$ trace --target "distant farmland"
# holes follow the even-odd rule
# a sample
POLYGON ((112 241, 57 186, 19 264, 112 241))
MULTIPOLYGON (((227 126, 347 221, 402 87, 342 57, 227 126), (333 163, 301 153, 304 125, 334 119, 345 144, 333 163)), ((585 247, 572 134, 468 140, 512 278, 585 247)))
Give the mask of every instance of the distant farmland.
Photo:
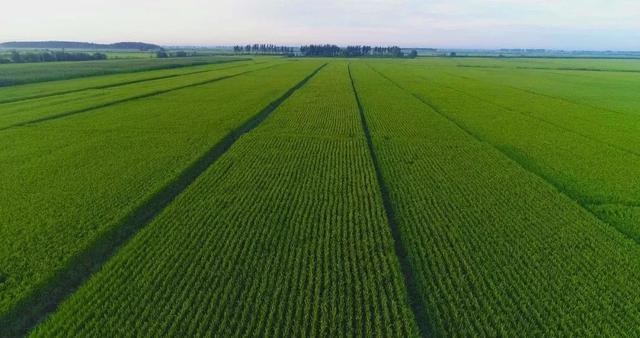
POLYGON ((568 336, 640 336, 640 133, 640 60, 483 58, 349 59, 331 58, 209 57, 203 58, 120 60, 46 64, 0 65, 0 313, 0 336, 265 336, 269 337, 568 336))
MULTIPOLYGON (((0 88, 7 86, 39 82, 60 80, 101 75, 147 71, 159 69, 166 69, 233 61, 244 59, 235 57, 218 57, 205 56, 201 57, 177 58, 162 59, 158 58, 118 59, 103 61, 81 61, 72 63, 66 62, 38 63, 12 64, 0 64, 0 88)), ((82 81, 72 84, 60 83, 61 86, 69 85, 82 86, 82 81)), ((4 97, 0 97, 1 102, 4 97)))

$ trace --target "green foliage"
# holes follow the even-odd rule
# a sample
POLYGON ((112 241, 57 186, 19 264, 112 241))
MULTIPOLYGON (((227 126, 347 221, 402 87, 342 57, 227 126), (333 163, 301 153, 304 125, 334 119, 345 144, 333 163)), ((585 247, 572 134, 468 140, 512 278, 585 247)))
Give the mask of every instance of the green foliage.
POLYGON ((5 315, 37 291, 46 292, 56 272, 72 270, 77 256, 97 246, 132 213, 152 213, 114 255, 103 256, 99 268, 53 312, 30 333, 35 336, 450 336, 640 336, 640 293, 634 283, 640 276, 640 129, 637 64, 620 60, 572 60, 441 58, 353 60, 349 66, 362 111, 358 108, 346 62, 334 59, 260 59, 255 61, 40 83, 0 89, 0 260, 0 326, 24 319, 5 315), (258 125, 208 164, 160 208, 142 208, 162 189, 170 188, 185 172, 248 120, 258 125), (302 86, 295 85, 325 62, 330 63, 302 86), (286 100, 273 100, 293 92, 286 100))
MULTIPOLYGON (((521 165, 542 177, 586 208, 596 205, 618 204, 622 207, 640 205, 640 152, 636 145, 640 143, 640 118, 633 111, 640 107, 640 101, 635 93, 640 81, 637 76, 615 72, 580 72, 566 71, 560 75, 538 70, 471 69, 442 67, 426 69, 423 64, 406 67, 380 65, 376 67, 434 106, 447 116, 474 134, 498 148, 521 165)), ((634 238, 640 238, 640 232, 629 233, 633 228, 612 218, 606 221, 634 238)))
MULTIPOLYGON (((118 75, 117 79, 109 79, 124 82, 104 85, 98 84, 94 89, 80 90, 73 90, 67 94, 51 95, 40 98, 24 100, 0 105, 0 129, 31 122, 79 113, 85 113, 91 110, 136 99, 155 95, 178 89, 209 82, 222 78, 269 67, 272 65, 256 64, 250 64, 212 65, 204 66, 199 69, 175 74, 150 77, 137 77, 135 73, 128 76, 118 75)), ((75 79, 63 84, 71 88, 78 85, 100 82, 92 80, 75 79)), ((52 87, 47 84, 35 85, 19 94, 28 93, 41 87, 52 87)))
POLYGON ((212 57, 200 57, 173 59, 160 59, 156 58, 150 59, 105 60, 99 61, 42 63, 24 64, 0 64, 0 87, 19 84, 75 78, 81 77, 121 73, 139 71, 174 68, 188 66, 208 64, 233 59, 229 57, 212 57))
POLYGON ((116 332, 144 335, 197 336, 365 336, 404 337, 416 335, 416 327, 406 299, 402 278, 385 218, 380 194, 344 62, 327 67, 282 105, 260 126, 242 138, 153 222, 137 236, 54 315, 34 332, 34 336, 79 335, 110 335, 116 332))
MULTIPOLYGON (((640 293, 632 282, 640 277, 640 247, 598 219, 539 177, 526 170, 490 144, 482 142, 447 117, 383 77, 366 65, 359 63, 352 67, 385 180, 390 188, 390 194, 410 262, 420 286, 434 333, 439 336, 573 336, 639 334, 640 318, 637 308, 640 293)), ((398 64, 372 63, 373 67, 382 69, 400 82, 427 95, 434 106, 444 107, 455 102, 468 105, 468 116, 475 116, 495 125, 495 130, 505 129, 524 138, 526 130, 512 129, 503 121, 511 115, 500 111, 501 119, 481 116, 478 101, 449 91, 447 96, 434 96, 443 88, 438 84, 418 80, 415 67, 405 73, 398 64)), ((462 111, 465 106, 459 106, 446 112, 462 111)), ((540 133, 544 141, 554 134, 540 133)), ((558 148, 549 146, 546 153, 553 153, 558 148)), ((542 132, 538 126, 530 126, 534 131, 542 132)))
POLYGON ((3 87, 0 88, 0 104, 69 93, 74 92, 113 87, 126 84, 156 79, 163 79, 183 75, 193 74, 210 70, 231 67, 238 67, 243 64, 248 63, 253 63, 250 61, 237 61, 233 62, 222 62, 210 64, 139 72, 86 77, 75 79, 51 81, 45 82, 3 87))
POLYGON ((77 114, 24 127, 3 130, 0 151, 0 186, 0 203, 2 209, 0 219, 0 268, 7 277, 0 293, 0 318, 58 271, 64 268, 76 254, 95 244, 101 236, 118 226, 126 216, 177 176, 188 166, 227 135, 229 131, 248 120, 310 72, 319 62, 297 62, 258 71, 222 81, 177 90, 163 94, 97 109, 85 114, 77 114))

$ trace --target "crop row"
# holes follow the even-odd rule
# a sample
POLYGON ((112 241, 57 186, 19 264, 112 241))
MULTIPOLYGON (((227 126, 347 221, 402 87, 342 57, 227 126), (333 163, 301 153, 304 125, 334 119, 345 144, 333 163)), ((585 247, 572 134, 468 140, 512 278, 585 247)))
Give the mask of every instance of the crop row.
MULTIPOLYGON (((640 79, 633 74, 601 71, 597 72, 554 72, 510 69, 456 70, 443 68, 436 71, 411 70, 413 78, 422 77, 422 85, 427 80, 438 87, 456 89, 439 95, 454 97, 467 97, 460 102, 476 100, 498 106, 500 114, 507 111, 521 115, 526 123, 536 118, 535 128, 514 127, 511 121, 509 127, 519 133, 530 134, 529 138, 539 137, 534 143, 545 141, 544 153, 560 152, 557 162, 569 161, 570 167, 545 164, 540 169, 541 157, 540 150, 531 155, 527 150, 535 146, 531 141, 517 143, 517 149, 513 149, 513 139, 486 137, 495 143, 509 143, 504 148, 561 189, 572 189, 567 192, 581 204, 631 238, 640 241, 640 229, 638 225, 638 212, 640 204, 637 195, 628 196, 630 191, 637 191, 639 173, 637 169, 640 153, 635 145, 639 143, 640 117, 637 113, 640 103, 635 89, 640 83, 640 79), (551 138, 545 135, 550 131, 557 134, 573 133, 576 140, 567 140, 557 135, 551 138), (572 142, 578 150, 563 151, 558 145, 572 142), (549 140, 553 140, 553 145, 548 146, 549 140), (601 193, 594 198, 594 191, 601 193)), ((459 106, 453 112, 477 110, 474 106, 459 106)), ((451 100, 441 100, 431 96, 446 109, 451 100)), ((399 69, 390 69, 392 75, 399 69)), ((489 129, 489 133, 496 134, 495 130, 489 129)), ((468 127, 478 127, 475 122, 468 127)))
POLYGON ((640 142, 640 117, 637 113, 640 103, 635 94, 635 89, 640 83, 636 76, 630 77, 613 76, 606 73, 597 77, 593 76, 573 77, 539 72, 531 74, 514 71, 485 71, 479 74, 475 71, 446 70, 428 71, 415 67, 411 77, 423 83, 430 82, 448 91, 448 95, 469 97, 473 100, 492 105, 522 116, 527 120, 535 119, 552 127, 584 137, 609 147, 640 156, 640 150, 633 145, 640 142), (612 110, 613 102, 620 103, 620 111, 612 110), (528 80, 526 85, 519 82, 525 76, 528 80), (500 74, 491 76, 486 74, 500 74))
MULTIPOLYGON (((451 119, 480 138, 490 143, 531 171, 544 178, 584 207, 588 208, 626 235, 640 242, 640 231, 617 217, 611 217, 610 206, 615 205, 616 213, 625 208, 627 217, 633 217, 634 207, 640 206, 640 152, 632 145, 639 142, 637 130, 640 118, 627 114, 613 113, 580 106, 553 98, 547 98, 525 92, 505 89, 496 84, 450 75, 438 70, 429 71, 422 69, 379 64, 374 67, 437 109, 451 119)), ((459 70, 461 76, 465 73, 459 70)))
MULTIPOLYGON (((640 247, 600 221, 545 181, 521 167, 489 144, 481 142, 443 115, 362 63, 353 63, 352 69, 355 82, 371 132, 373 143, 389 193, 394 213, 433 335, 438 336, 551 336, 640 335, 640 310, 637 305, 640 293, 634 283, 640 276, 640 247)), ((424 93, 441 92, 432 84, 424 85, 406 73, 394 73, 400 82, 420 87, 424 93)), ((486 122, 508 131, 510 124, 501 124, 504 118, 498 115, 486 122)), ((461 96, 452 96, 449 101, 461 100, 461 96)), ((464 104, 475 105, 473 99, 464 104)))
MULTIPOLYGON (((442 68, 452 75, 463 76, 473 82, 480 81, 489 88, 497 87, 503 89, 493 94, 506 94, 513 89, 527 92, 535 97, 543 97, 542 103, 551 98, 562 101, 591 110, 600 110, 600 113, 615 112, 637 114, 640 103, 640 99, 636 93, 640 79, 637 73, 628 72, 586 71, 573 71, 569 72, 555 71, 543 71, 527 69, 498 69, 492 68, 470 69, 452 69, 442 68)), ((517 95, 522 97, 522 92, 517 95)), ((530 63, 530 67, 535 65, 530 63)))
POLYGON ((554 73, 570 76, 582 74, 597 73, 629 73, 640 72, 640 66, 636 59, 591 58, 519 58, 512 57, 504 58, 467 57, 463 58, 430 58, 418 59, 415 63, 422 63, 438 69, 456 67, 467 68, 484 69, 488 70, 492 69, 499 70, 503 69, 508 73, 513 73, 522 70, 534 70, 539 72, 554 73))
POLYGON ((6 64, 0 65, 0 87, 38 82, 68 79, 82 77, 143 71, 174 68, 197 65, 202 65, 224 61, 238 60, 238 58, 222 57, 196 57, 176 59, 177 58, 159 59, 134 59, 69 62, 41 63, 11 64, 6 64))
POLYGON ((116 74, 86 77, 74 79, 52 81, 4 87, 0 88, 0 104, 58 95, 87 90, 104 88, 157 79, 174 77, 208 71, 214 69, 233 67, 253 62, 243 60, 233 61, 222 60, 224 61, 203 65, 196 65, 187 67, 153 70, 116 74))
POLYGON ((75 115, 22 128, 16 128, 3 131, 0 149, 0 207, 0 273, 4 276, 0 294, 0 319, 6 316, 11 309, 49 281, 57 271, 63 270, 74 256, 90 247, 104 234, 116 228, 124 218, 169 183, 192 163, 224 138, 232 130, 250 119, 310 73, 319 63, 315 61, 289 63, 218 82, 184 89, 95 110, 88 114, 75 115))
POLYGON ((407 299, 367 145, 361 129, 357 106, 351 90, 346 64, 338 62, 329 65, 286 101, 262 124, 241 138, 191 186, 142 231, 34 332, 33 336, 54 336, 62 334, 97 336, 116 334, 162 336, 385 336, 415 336, 417 331, 407 299))
POLYGON ((66 94, 4 104, 0 104, 0 129, 22 124, 49 119, 53 117, 64 116, 80 112, 84 112, 94 109, 139 98, 158 94, 186 87, 205 83, 259 69, 269 67, 275 64, 261 64, 251 63, 240 65, 220 65, 210 66, 208 71, 168 78, 164 78, 105 88, 78 91, 66 94))

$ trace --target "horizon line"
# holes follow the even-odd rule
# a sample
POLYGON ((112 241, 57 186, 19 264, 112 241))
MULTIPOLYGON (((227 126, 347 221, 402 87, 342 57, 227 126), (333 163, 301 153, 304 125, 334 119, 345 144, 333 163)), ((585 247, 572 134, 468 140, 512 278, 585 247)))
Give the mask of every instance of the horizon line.
POLYGON ((518 50, 525 51, 529 50, 565 52, 615 52, 638 53, 640 50, 610 49, 599 49, 595 48, 591 49, 555 48, 533 47, 440 47, 411 45, 358 43, 344 44, 327 42, 317 43, 276 43, 264 42, 242 43, 200 43, 192 44, 170 43, 158 43, 142 41, 131 41, 123 40, 112 42, 102 42, 88 41, 47 39, 48 40, 9 40, 0 42, 0 49, 16 49, 14 48, 6 48, 1 46, 1 44, 18 42, 22 43, 27 42, 67 42, 78 43, 101 44, 112 44, 125 42, 144 43, 153 44, 162 47, 202 48, 215 48, 241 46, 260 44, 269 44, 278 46, 297 47, 308 45, 336 45, 340 47, 353 46, 397 46, 403 49, 422 49, 474 51, 514 51, 518 50))

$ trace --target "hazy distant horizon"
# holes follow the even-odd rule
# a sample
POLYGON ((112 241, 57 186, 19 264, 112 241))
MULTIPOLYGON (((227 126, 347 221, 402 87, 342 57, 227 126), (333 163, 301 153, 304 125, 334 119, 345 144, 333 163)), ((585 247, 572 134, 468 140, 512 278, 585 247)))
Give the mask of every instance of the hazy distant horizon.
POLYGON ((486 49, 517 48, 561 50, 624 51, 640 50, 640 2, 629 0, 563 0, 461 0, 457 1, 433 0, 429 1, 407 0, 273 0, 269 1, 249 0, 220 0, 210 3, 203 0, 128 0, 64 0, 57 2, 35 0, 30 2, 14 2, 4 5, 7 14, 3 18, 3 28, 0 32, 0 41, 32 41, 55 40, 107 43, 121 41, 140 41, 169 46, 226 46, 251 43, 270 43, 295 46, 312 43, 331 43, 341 45, 358 44, 447 49, 486 49))
MULTIPOLYGON (((519 49, 524 50, 535 50, 537 49, 549 51, 555 51, 578 52, 583 51, 587 52, 591 51, 596 52, 640 52, 640 48, 636 50, 599 49, 590 49, 546 48, 520 47, 507 47, 485 48, 461 47, 445 47, 423 46, 407 46, 399 45, 400 48, 407 49, 426 49, 449 50, 453 51, 458 50, 465 51, 463 50, 471 51, 475 50, 480 51, 492 51, 507 50, 511 49, 515 50, 519 49)), ((271 42, 267 41, 247 42, 243 43, 227 44, 162 44, 151 41, 129 41, 125 40, 103 41, 80 41, 79 40, 22 40, 0 41, 0 43, 11 42, 38 42, 42 41, 49 42, 55 41, 68 42, 77 42, 103 44, 110 44, 120 42, 139 42, 155 44, 164 47, 199 48, 230 48, 236 45, 259 44, 270 44, 271 42)), ((313 42, 309 44, 335 44, 341 47, 349 46, 347 44, 338 44, 331 42, 313 42)), ((299 47, 310 43, 294 43, 292 44, 278 44, 292 47, 299 47)), ((390 46, 396 44, 389 44, 373 43, 366 45, 377 46, 390 46)), ((352 45, 358 45, 357 42, 352 45)))

